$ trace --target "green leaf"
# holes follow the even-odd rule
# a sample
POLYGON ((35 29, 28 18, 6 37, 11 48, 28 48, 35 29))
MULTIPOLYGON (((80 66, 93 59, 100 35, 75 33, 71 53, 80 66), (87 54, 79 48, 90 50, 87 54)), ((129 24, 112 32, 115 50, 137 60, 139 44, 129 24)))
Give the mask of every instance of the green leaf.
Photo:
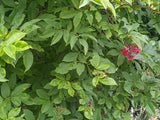
POLYGON ((14 0, 10 0, 6 1, 7 0, 2 0, 2 2, 6 5, 10 7, 15 7, 16 5, 14 0))
POLYGON ((6 42, 7 46, 8 46, 13 43, 18 41, 23 38, 23 37, 27 34, 20 31, 16 30, 14 30, 10 32, 6 37, 6 42))
POLYGON ((108 2, 108 7, 111 11, 112 12, 114 17, 116 18, 116 14, 115 9, 110 1, 108 0, 106 0, 110 2, 108 2))
POLYGON ((92 25, 93 21, 93 17, 92 13, 91 13, 89 11, 85 12, 85 13, 87 17, 87 19, 90 25, 92 25))
POLYGON ((79 8, 86 6, 89 2, 89 0, 81 0, 80 3, 79 8))
POLYGON ((65 74, 69 72, 69 70, 75 69, 75 68, 72 63, 60 63, 58 67, 56 68, 55 72, 62 74, 65 74))
POLYGON ((78 63, 76 67, 77 74, 80 76, 83 72, 85 69, 85 65, 81 63, 78 63))
POLYGON ((21 101, 20 97, 11 97, 11 102, 16 106, 20 106, 21 105, 21 101))
POLYGON ((68 94, 73 97, 75 92, 73 88, 69 88, 68 90, 68 94))
POLYGON ((63 35, 63 31, 61 30, 57 32, 54 36, 51 42, 51 45, 53 45, 60 41, 60 39, 61 39, 63 35))
POLYGON ((14 59, 17 59, 15 57, 16 51, 16 47, 13 45, 9 45, 11 46, 4 47, 3 49, 6 54, 10 57, 14 59))
POLYGON ((28 50, 27 52, 26 50, 23 56, 23 61, 25 68, 25 72, 29 70, 31 67, 33 63, 33 56, 32 52, 28 50))
POLYGON ((100 82, 105 85, 117 85, 117 84, 113 78, 106 77, 108 78, 100 79, 100 82))
POLYGON ((102 98, 98 100, 98 104, 101 105, 105 103, 105 99, 103 98, 102 98))
POLYGON ((100 0, 101 3, 105 9, 107 9, 109 2, 109 0, 100 0))
POLYGON ((56 97, 53 102, 56 104, 60 104, 62 101, 63 100, 59 97, 56 97))
POLYGON ((25 120, 35 120, 35 118, 33 114, 33 112, 28 109, 23 109, 23 110, 25 116, 25 120))
POLYGON ((124 55, 123 57, 121 53, 118 57, 117 64, 119 66, 123 64, 125 59, 124 55))
POLYGON ((80 12, 76 14, 73 20, 74 28, 76 29, 79 24, 80 24, 82 16, 83 15, 82 12, 80 12))
POLYGON ((155 109, 153 104, 149 102, 148 102, 145 108, 146 108, 146 110, 149 114, 154 115, 155 115, 155 109))
POLYGON ((67 115, 71 114, 70 110, 69 110, 65 108, 62 112, 63 115, 67 115))
POLYGON ((96 110, 93 115, 93 120, 102 120, 101 111, 101 109, 99 108, 97 109, 96 110))
POLYGON ((44 113, 48 111, 51 105, 52 107, 52 104, 51 103, 47 101, 48 102, 43 103, 42 107, 41 108, 41 112, 44 113))
POLYGON ((115 56, 117 56, 121 53, 115 49, 111 49, 107 54, 108 55, 115 56))
POLYGON ((95 69, 100 70, 106 70, 111 66, 109 64, 103 63, 101 64, 95 69))
POLYGON ((77 36, 73 35, 71 38, 70 42, 71 50, 72 50, 74 46, 78 39, 77 36))
POLYGON ((118 119, 119 118, 121 114, 119 110, 115 110, 113 113, 114 118, 118 119))
POLYGON ((79 106, 78 111, 83 111, 85 108, 85 106, 79 106))
POLYGON ((93 115, 93 113, 91 109, 89 110, 85 110, 84 112, 84 116, 88 119, 92 119, 93 115))
POLYGON ((96 69, 98 67, 101 61, 101 59, 99 55, 97 54, 99 53, 94 53, 94 55, 92 59, 90 61, 91 65, 95 67, 96 69))
POLYGON ((68 44, 69 36, 69 31, 68 30, 64 30, 63 37, 63 38, 66 44, 67 42, 68 44))
POLYGON ((79 39, 79 43, 84 47, 84 51, 85 55, 87 54, 88 50, 88 42, 87 44, 86 40, 82 39, 79 39))
POLYGON ((19 41, 15 43, 16 51, 24 51, 32 47, 30 46, 29 46, 27 42, 23 41, 19 41))
POLYGON ((16 88, 12 91, 11 96, 18 96, 19 95, 24 91, 32 85, 25 83, 23 84, 19 84, 21 85, 16 86, 16 88))
POLYGON ((21 110, 21 108, 16 108, 12 109, 8 114, 9 119, 10 118, 18 116, 21 110))
POLYGON ((31 20, 27 22, 24 23, 20 28, 21 31, 23 31, 28 34, 29 33, 39 28, 37 25, 33 25, 36 23, 40 21, 42 19, 34 19, 32 20, 31 20))
POLYGON ((132 0, 126 0, 126 2, 128 2, 131 6, 132 4, 132 0))
POLYGON ((11 25, 13 25, 12 30, 17 29, 22 23, 25 17, 25 14, 16 14, 16 15, 12 21, 11 25))
POLYGON ((6 75, 6 70, 5 69, 0 67, 0 78, 4 78, 6 75))
POLYGON ((1 93, 2 97, 6 98, 9 97, 10 93, 10 89, 7 83, 3 83, 1 86, 1 93))
POLYGON ((5 11, 3 5, 0 5, 0 23, 3 24, 4 24, 4 19, 5 11))
POLYGON ((78 12, 74 12, 76 11, 72 9, 68 10, 63 10, 60 14, 60 18, 65 19, 73 18, 76 14, 78 12))
POLYGON ((8 80, 9 79, 1 78, 0 77, 0 82, 7 82, 8 80))
POLYGON ((139 39, 136 37, 132 36, 132 39, 135 44, 142 50, 142 47, 140 39, 139 39))
POLYGON ((79 1, 75 0, 71 0, 75 8, 78 9, 79 7, 78 8, 79 4, 79 1))
POLYGON ((81 90, 83 88, 77 83, 73 83, 71 84, 74 89, 77 90, 81 90))
POLYGON ((97 41, 97 39, 93 36, 89 34, 81 34, 82 37, 85 37, 90 38, 90 39, 95 41, 96 43, 97 41))
POLYGON ((111 30, 107 29, 105 32, 106 38, 109 39, 113 36, 112 35, 111 30))
POLYGON ((99 81, 99 77, 97 76, 93 78, 92 83, 93 86, 96 87, 99 81))
POLYGON ((96 17, 97 22, 99 22, 103 19, 102 18, 101 14, 97 11, 95 14, 95 19, 96 17))
POLYGON ((42 89, 37 89, 36 92, 37 94, 40 98, 48 100, 49 98, 48 94, 47 93, 47 92, 42 89))
POLYGON ((63 59, 63 61, 68 62, 76 61, 77 57, 78 57, 78 53, 74 52, 69 52, 71 53, 66 54, 63 59))

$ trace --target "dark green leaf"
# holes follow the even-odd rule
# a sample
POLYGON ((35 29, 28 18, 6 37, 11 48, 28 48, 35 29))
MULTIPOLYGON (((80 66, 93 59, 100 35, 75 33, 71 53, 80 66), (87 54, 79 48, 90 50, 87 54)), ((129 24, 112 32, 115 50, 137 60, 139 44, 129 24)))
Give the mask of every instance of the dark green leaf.
POLYGON ((29 70, 31 67, 33 63, 33 56, 32 52, 28 50, 28 51, 25 52, 23 57, 23 61, 25 68, 25 72, 29 70))

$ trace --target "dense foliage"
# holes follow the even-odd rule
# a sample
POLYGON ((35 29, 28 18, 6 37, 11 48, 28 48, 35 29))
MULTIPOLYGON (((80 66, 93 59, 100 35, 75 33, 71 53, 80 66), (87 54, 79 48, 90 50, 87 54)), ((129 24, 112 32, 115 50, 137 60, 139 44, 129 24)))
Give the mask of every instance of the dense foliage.
POLYGON ((0 91, 0 119, 4 120, 85 120, 89 119, 96 120, 129 120, 134 117, 141 107, 145 108, 145 111, 148 116, 155 114, 155 109, 158 108, 160 100, 160 40, 159 4, 158 0, 77 0, 0 0, 0 91))

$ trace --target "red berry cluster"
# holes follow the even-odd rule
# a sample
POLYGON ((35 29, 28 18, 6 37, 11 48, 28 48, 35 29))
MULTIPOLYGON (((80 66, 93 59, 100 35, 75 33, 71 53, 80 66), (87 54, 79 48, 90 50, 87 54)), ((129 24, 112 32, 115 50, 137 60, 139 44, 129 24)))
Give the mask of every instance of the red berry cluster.
POLYGON ((127 47, 123 47, 122 51, 122 55, 125 57, 127 57, 127 60, 132 61, 135 56, 134 57, 134 53, 135 55, 139 54, 140 50, 136 44, 129 44, 127 45, 125 46, 127 47))

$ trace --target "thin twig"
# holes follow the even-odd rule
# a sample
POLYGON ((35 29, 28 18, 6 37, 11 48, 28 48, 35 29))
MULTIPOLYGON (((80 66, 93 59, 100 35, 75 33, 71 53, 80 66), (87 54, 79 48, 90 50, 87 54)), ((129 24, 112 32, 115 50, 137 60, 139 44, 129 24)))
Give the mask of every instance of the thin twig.
POLYGON ((111 18, 108 13, 109 12, 105 11, 106 15, 107 15, 108 19, 111 23, 112 24, 114 24, 112 20, 111 19, 111 18))
POLYGON ((90 64, 86 63, 88 70, 92 73, 93 72, 89 67, 88 65, 90 64))

